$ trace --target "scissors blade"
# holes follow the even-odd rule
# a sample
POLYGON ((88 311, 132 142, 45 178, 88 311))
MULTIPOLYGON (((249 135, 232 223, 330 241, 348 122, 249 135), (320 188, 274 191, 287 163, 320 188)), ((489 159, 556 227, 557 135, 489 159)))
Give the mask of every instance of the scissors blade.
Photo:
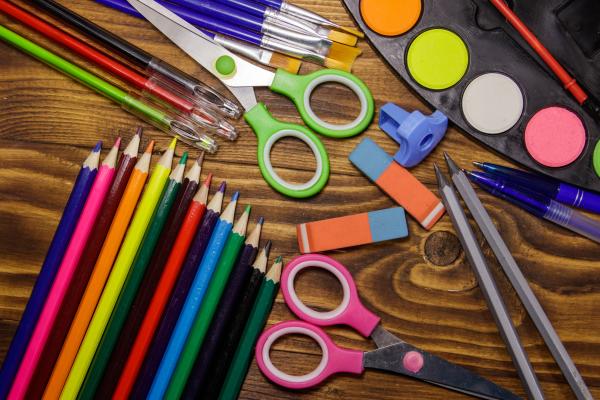
POLYGON ((161 32, 197 62, 222 81, 226 85, 230 87, 247 87, 270 86, 273 81, 275 73, 256 66, 230 52, 214 42, 192 25, 154 0, 126 0, 161 32), (231 57, 237 66, 235 72, 229 76, 224 76, 216 70, 216 61, 223 56, 231 57))
POLYGON ((485 399, 503 400, 520 399, 517 395, 474 373, 464 368, 421 350, 407 343, 403 342, 365 353, 363 362, 365 368, 370 368, 397 373, 426 381, 430 383, 473 396, 485 399), (423 365, 419 370, 417 366, 411 371, 405 365, 405 356, 410 352, 418 352, 423 358, 423 365))

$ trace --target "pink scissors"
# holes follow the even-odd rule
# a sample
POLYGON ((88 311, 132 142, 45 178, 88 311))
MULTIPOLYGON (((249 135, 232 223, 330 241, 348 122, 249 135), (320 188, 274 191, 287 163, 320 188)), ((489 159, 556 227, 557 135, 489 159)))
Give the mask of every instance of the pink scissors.
POLYGON ((266 330, 258 340, 256 348, 256 360, 261 371, 273 382, 281 386, 292 389, 303 389, 316 386, 332 375, 339 373, 361 374, 365 368, 370 368, 398 373, 477 397, 487 399, 520 399, 515 394, 464 368, 428 353, 403 341, 380 326, 380 318, 368 310, 360 301, 354 280, 349 272, 343 265, 331 258, 315 254, 307 254, 296 258, 284 268, 281 280, 282 293, 288 306, 302 321, 290 321, 279 323, 266 330), (287 374, 275 367, 270 358, 270 350, 273 343, 282 337, 291 334, 298 334, 308 336, 317 342, 322 352, 321 362, 313 372, 301 376, 295 376, 287 374), (306 306, 299 298, 294 287, 295 278, 300 271, 309 268, 318 268, 328 271, 338 279, 343 289, 343 298, 341 303, 336 309, 326 312, 318 312, 306 306), (326 333, 318 326, 344 325, 350 326, 366 337, 370 337, 377 346, 376 350, 365 352, 341 348, 335 345, 326 333))

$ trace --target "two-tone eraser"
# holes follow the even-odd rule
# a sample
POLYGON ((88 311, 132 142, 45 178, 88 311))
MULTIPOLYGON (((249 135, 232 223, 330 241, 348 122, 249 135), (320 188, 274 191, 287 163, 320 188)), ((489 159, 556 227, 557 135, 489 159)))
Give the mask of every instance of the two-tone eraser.
POLYGON ((440 199, 428 189, 406 169, 394 161, 392 157, 369 138, 364 138, 357 146, 349 156, 350 161, 363 173, 391 197, 421 224, 428 231, 444 215, 445 209, 440 199))
POLYGON ((387 209, 329 219, 307 223, 297 225, 297 235, 299 248, 301 253, 308 253, 325 251, 401 238, 408 236, 408 231, 404 209, 400 207, 396 207, 387 209))

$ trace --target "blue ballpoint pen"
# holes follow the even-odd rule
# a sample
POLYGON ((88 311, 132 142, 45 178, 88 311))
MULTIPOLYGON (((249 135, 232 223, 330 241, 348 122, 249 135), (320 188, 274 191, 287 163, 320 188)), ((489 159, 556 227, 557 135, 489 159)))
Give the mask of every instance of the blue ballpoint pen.
POLYGON ((600 195, 562 182, 552 178, 541 175, 490 163, 473 162, 473 164, 484 171, 492 175, 514 184, 542 194, 564 204, 591 212, 600 214, 600 195))
POLYGON ((471 172, 465 171, 469 179, 493 195, 508 201, 533 214, 541 218, 545 219, 588 238, 600 244, 600 222, 592 219, 562 204, 555 201, 550 198, 527 190, 500 179, 496 179, 491 175, 479 172, 471 172))

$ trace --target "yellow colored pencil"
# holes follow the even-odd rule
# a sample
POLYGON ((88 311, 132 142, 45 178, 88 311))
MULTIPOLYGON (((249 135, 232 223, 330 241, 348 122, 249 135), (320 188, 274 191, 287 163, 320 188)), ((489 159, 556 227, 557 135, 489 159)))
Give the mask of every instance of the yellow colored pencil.
POLYGON ((175 138, 158 162, 153 171, 122 245, 98 304, 68 376, 60 397, 62 399, 76 399, 111 315, 127 276, 152 217, 170 173, 176 142, 175 138))

